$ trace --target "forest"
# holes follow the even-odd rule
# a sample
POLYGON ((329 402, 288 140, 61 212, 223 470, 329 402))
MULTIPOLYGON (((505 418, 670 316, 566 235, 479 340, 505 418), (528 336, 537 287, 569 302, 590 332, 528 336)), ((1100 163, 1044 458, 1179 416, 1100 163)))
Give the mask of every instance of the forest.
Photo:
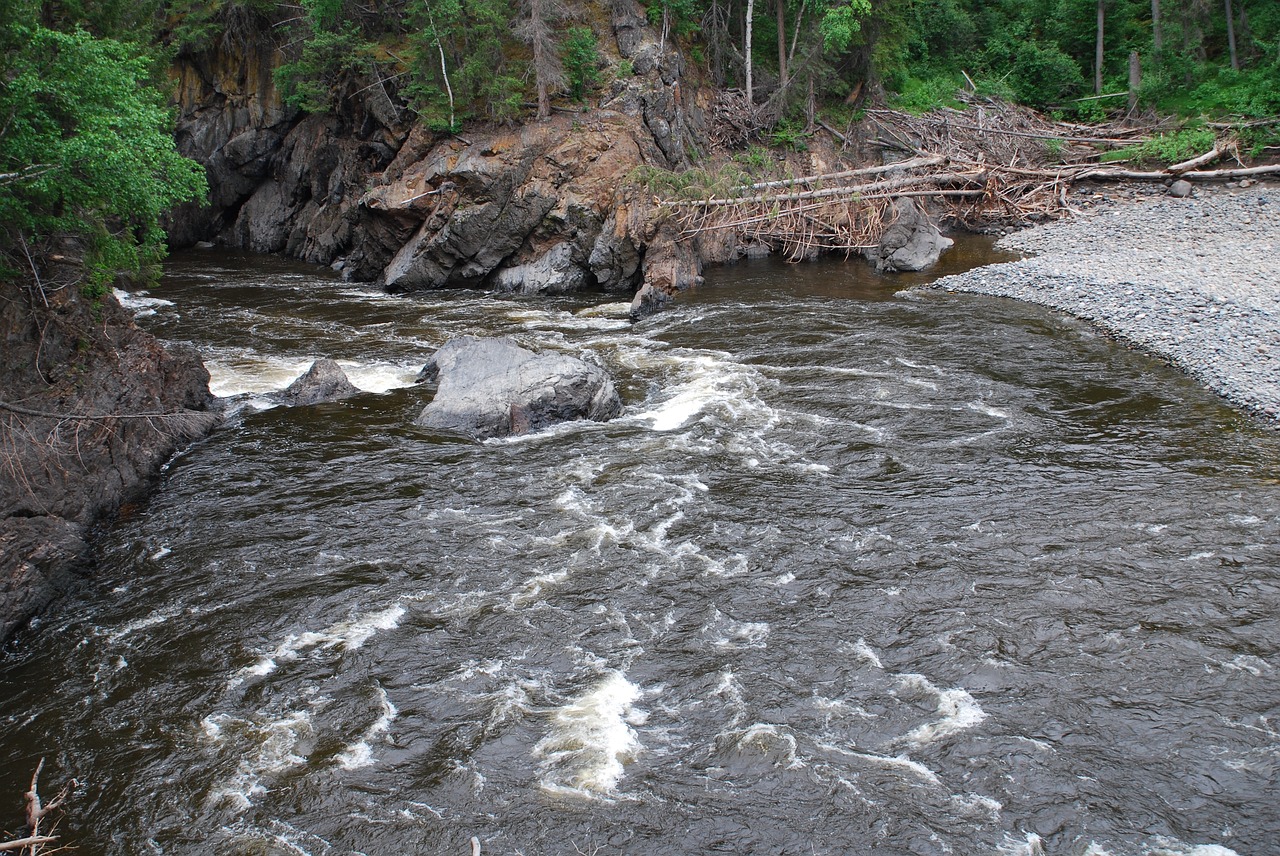
MULTIPOLYGON (((571 0, 300 0, 288 3, 271 0, 21 0, 6 4, 0 24, 0 214, 10 249, 61 229, 87 234, 103 281, 115 271, 141 268, 158 257, 160 212, 202 193, 201 170, 174 154, 168 140, 165 70, 176 56, 257 40, 271 40, 283 60, 274 74, 288 104, 318 114, 378 86, 436 131, 459 131, 467 122, 513 122, 586 106, 595 90, 636 70, 607 47, 609 8, 571 0)), ((917 113, 950 104, 964 91, 1025 104, 1060 118, 1086 122, 1137 110, 1177 116, 1187 128, 1212 117, 1270 117, 1280 113, 1280 4, 1265 0, 912 0, 663 0, 643 8, 664 42, 680 46, 687 82, 740 93, 750 130, 763 145, 800 146, 817 118, 844 126, 871 104, 917 113)), ((1276 142, 1261 130, 1244 139, 1255 155, 1276 142)))

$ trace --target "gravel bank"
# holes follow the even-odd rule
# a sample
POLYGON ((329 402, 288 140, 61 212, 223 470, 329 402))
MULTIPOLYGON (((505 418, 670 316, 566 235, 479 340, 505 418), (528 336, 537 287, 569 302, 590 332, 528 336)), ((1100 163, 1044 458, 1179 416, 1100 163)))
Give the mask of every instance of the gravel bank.
POLYGON ((1008 235, 996 247, 1033 255, 1020 261, 988 266, 937 280, 933 288, 1015 298, 1051 307, 1093 322, 1118 337, 1166 358, 1229 401, 1274 422, 1280 418, 1280 186, 1262 184, 1245 189, 1199 188, 1190 199, 1166 197, 1117 205, 1008 235))

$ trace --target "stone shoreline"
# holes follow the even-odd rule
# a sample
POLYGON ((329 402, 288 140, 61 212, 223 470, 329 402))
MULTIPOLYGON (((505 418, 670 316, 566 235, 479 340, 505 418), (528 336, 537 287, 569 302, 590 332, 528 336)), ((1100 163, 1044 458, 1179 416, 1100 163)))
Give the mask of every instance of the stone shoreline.
POLYGON ((1192 197, 1129 201, 1011 234, 995 244, 1000 249, 1029 254, 1023 260, 987 266, 937 280, 932 288, 1014 298, 1047 306, 1092 322, 1116 336, 1170 361, 1230 402, 1275 424, 1280 420, 1280 184, 1256 184, 1248 188, 1198 187, 1192 197))

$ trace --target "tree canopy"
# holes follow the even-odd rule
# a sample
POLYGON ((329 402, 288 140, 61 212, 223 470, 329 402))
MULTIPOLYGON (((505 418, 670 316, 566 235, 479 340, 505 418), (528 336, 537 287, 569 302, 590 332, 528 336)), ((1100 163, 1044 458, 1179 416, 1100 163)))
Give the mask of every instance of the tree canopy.
POLYGON ((52 29, 12 5, 0 22, 0 215, 1 240, 7 248, 36 244, 56 235, 73 234, 87 239, 90 283, 98 287, 121 271, 137 271, 163 254, 162 214, 175 204, 201 197, 205 188, 203 167, 177 154, 172 137, 172 118, 158 89, 150 85, 150 64, 133 45, 91 34, 77 24, 65 31, 52 29))

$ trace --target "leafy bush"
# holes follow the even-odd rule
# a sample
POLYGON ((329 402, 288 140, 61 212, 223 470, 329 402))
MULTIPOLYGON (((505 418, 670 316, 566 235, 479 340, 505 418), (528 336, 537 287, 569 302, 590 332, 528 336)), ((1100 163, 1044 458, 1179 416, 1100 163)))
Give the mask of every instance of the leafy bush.
POLYGON ((1101 160, 1105 162, 1128 159, 1146 163, 1156 163, 1166 165, 1188 160, 1212 149, 1215 144, 1215 134, 1207 128, 1199 128, 1158 135, 1139 145, 1104 154, 1101 160))
POLYGON ((942 106, 961 107, 960 103, 954 97, 960 87, 959 76, 944 73, 925 78, 907 77, 900 85, 900 92, 890 101, 895 108, 917 114, 921 114, 942 106))
POLYGON ((600 61, 597 40, 590 27, 578 26, 568 29, 563 49, 563 62, 570 89, 570 95, 576 100, 581 100, 588 88, 594 86, 599 80, 598 66, 600 61))
POLYGON ((0 241, 10 243, 46 238, 59 233, 78 234, 89 239, 90 288, 97 288, 123 271, 137 271, 163 257, 164 239, 159 217, 173 205, 205 195, 204 168, 174 151, 171 116, 158 91, 148 86, 148 62, 129 47, 115 40, 95 38, 82 30, 61 33, 33 23, 11 23, 0 28, 0 80, 0 115, 7 118, 0 130, 0 241))
POLYGON ((313 113, 326 111, 335 107, 341 90, 340 82, 344 76, 365 73, 370 69, 372 45, 365 41, 356 27, 349 24, 338 30, 320 30, 304 42, 299 59, 276 68, 275 77, 283 92, 283 100, 290 105, 313 113))
POLYGON ((1016 98, 1020 102, 1038 107, 1044 107, 1054 104, 1084 88, 1083 75, 1077 62, 1054 44, 1043 44, 1034 39, 1017 39, 1002 37, 989 44, 985 59, 987 68, 1008 68, 1006 79, 1016 98))

